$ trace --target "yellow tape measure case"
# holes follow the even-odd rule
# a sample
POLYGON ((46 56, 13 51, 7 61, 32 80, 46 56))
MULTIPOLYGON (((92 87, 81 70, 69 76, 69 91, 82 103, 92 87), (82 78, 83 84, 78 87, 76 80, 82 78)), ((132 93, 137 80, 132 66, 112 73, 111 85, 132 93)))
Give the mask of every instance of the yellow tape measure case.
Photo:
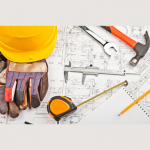
POLYGON ((71 113, 72 113, 77 110, 77 108, 70 98, 69 98, 65 96, 55 96, 51 98, 47 104, 47 110, 50 116, 51 116, 57 121, 59 121, 62 117, 66 116, 71 113))

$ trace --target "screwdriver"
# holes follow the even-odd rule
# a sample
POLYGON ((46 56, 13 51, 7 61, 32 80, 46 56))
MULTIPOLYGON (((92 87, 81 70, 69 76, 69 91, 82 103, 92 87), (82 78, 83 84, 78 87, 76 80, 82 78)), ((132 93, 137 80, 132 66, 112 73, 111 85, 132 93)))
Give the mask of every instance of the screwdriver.
POLYGON ((50 116, 54 118, 57 122, 59 124, 60 119, 63 117, 65 117, 74 112, 78 109, 76 108, 88 102, 105 93, 123 84, 128 85, 128 82, 126 80, 108 89, 101 93, 100 93, 97 95, 81 103, 76 106, 72 101, 71 98, 64 96, 55 96, 50 99, 47 104, 47 110, 50 116))

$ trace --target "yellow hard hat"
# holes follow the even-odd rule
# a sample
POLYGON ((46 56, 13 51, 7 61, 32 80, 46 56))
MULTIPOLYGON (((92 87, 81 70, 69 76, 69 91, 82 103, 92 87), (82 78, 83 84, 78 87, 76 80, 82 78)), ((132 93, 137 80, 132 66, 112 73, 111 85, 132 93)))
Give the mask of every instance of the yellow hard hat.
POLYGON ((56 43, 57 37, 57 27, 55 26, 0 26, 0 50, 3 55, 9 60, 11 61, 23 63, 26 62, 32 62, 40 60, 45 58, 49 56, 53 51, 56 43))

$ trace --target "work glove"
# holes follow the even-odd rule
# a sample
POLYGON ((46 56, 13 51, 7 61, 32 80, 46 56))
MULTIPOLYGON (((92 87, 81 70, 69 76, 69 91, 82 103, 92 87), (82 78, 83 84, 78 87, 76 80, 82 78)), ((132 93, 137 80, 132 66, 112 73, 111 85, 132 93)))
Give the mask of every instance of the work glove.
POLYGON ((8 114, 13 118, 17 118, 15 117, 19 116, 19 108, 15 103, 14 101, 12 102, 7 103, 4 98, 5 92, 6 75, 7 71, 6 66, 7 68, 7 60, 0 52, 0 113, 2 114, 6 114, 8 111, 8 114))
POLYGON ((0 113, 2 114, 6 114, 8 110, 7 103, 4 99, 5 89, 6 78, 6 74, 7 60, 0 52, 0 113))
POLYGON ((9 61, 8 60, 7 67, 7 73, 5 91, 5 100, 6 102, 10 102, 14 101, 19 108, 23 110, 27 108, 27 107, 29 103, 29 107, 37 108, 40 104, 40 103, 44 98, 46 94, 48 87, 48 74, 47 76, 48 69, 47 64, 45 59, 39 61, 28 63, 17 63, 9 61))

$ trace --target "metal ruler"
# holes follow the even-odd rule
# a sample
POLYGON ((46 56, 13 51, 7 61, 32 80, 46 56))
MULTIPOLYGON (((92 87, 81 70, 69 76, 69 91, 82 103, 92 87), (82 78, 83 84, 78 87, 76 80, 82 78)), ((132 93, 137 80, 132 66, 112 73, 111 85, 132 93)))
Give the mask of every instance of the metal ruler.
POLYGON ((150 76, 150 67, 144 74, 144 76, 143 74, 141 78, 140 76, 140 78, 132 88, 131 87, 130 94, 134 95, 139 89, 148 79, 150 76))
MULTIPOLYGON (((124 76, 126 75, 126 71, 124 70, 114 70, 106 69, 108 70, 100 69, 97 67, 95 67, 91 65, 92 66, 82 67, 71 67, 71 62, 69 62, 69 65, 65 65, 64 69, 64 73, 65 81, 66 83, 68 79, 68 72, 75 72, 82 73, 82 84, 84 84, 85 79, 86 75, 93 75, 98 76, 98 74, 102 74, 113 75, 119 75, 124 76)), ((137 75, 136 72, 135 74, 137 75)))

